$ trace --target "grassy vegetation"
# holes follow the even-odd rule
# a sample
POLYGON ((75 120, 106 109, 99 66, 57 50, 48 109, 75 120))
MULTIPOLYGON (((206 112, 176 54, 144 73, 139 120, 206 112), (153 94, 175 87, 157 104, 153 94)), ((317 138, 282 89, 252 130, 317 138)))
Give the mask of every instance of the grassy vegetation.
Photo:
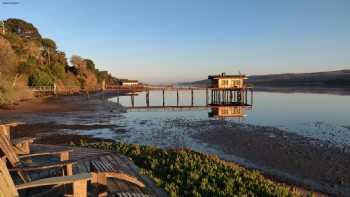
POLYGON ((274 182, 266 178, 256 171, 247 170, 233 163, 224 161, 214 156, 210 156, 187 149, 181 149, 177 150, 173 149, 162 149, 151 146, 144 146, 132 144, 118 143, 105 143, 89 144, 82 143, 81 146, 108 150, 116 151, 129 157, 142 169, 142 172, 150 177, 171 196, 220 196, 224 197, 229 196, 256 196, 263 197, 267 196, 284 197, 293 197, 298 195, 285 186, 274 182))

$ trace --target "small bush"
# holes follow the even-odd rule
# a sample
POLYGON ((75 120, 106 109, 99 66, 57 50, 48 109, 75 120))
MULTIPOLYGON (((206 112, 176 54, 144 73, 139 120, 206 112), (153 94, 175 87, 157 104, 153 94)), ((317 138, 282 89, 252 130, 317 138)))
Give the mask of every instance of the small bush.
POLYGON ((54 78, 51 73, 39 70, 36 70, 34 73, 29 76, 28 81, 28 85, 31 86, 52 86, 54 83, 54 78))
POLYGON ((29 99, 33 97, 33 95, 31 91, 27 88, 25 86, 13 87, 11 83, 10 82, 5 80, 2 78, 0 78, 0 107, 4 105, 13 104, 13 103, 23 99, 29 99))

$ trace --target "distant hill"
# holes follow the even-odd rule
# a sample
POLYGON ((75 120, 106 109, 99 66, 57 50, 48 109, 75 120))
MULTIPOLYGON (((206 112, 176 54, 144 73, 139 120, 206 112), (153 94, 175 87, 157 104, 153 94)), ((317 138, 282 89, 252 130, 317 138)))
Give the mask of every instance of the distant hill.
MULTIPOLYGON (((257 87, 288 88, 286 87, 301 88, 313 87, 322 88, 350 88, 350 69, 346 70, 341 70, 324 72, 306 73, 293 73, 279 74, 257 75, 248 76, 247 84, 257 87)), ((207 79, 203 80, 185 83, 181 83, 180 85, 188 85, 199 86, 203 87, 204 86, 208 86, 211 82, 207 79)))

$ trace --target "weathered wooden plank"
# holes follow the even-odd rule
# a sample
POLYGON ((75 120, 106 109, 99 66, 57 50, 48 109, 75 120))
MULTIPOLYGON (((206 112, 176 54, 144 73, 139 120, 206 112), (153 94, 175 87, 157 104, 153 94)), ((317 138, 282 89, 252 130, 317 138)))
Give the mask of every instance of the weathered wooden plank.
POLYGON ((0 196, 3 197, 13 197, 18 196, 18 193, 16 188, 11 177, 6 165, 5 158, 1 158, 3 159, 0 159, 0 196))
POLYGON ((20 160, 15 150, 9 140, 5 135, 1 134, 0 135, 0 148, 5 155, 6 155, 6 157, 12 166, 15 166, 19 164, 20 162, 20 160))
POLYGON ((34 138, 24 137, 20 138, 12 139, 11 141, 13 145, 16 152, 16 154, 29 154, 30 152, 30 147, 29 145, 34 142, 34 138))
POLYGON ((47 164, 37 164, 33 166, 27 166, 29 167, 23 166, 16 166, 12 168, 8 169, 11 171, 24 172, 36 171, 39 170, 43 170, 55 168, 60 167, 64 167, 70 164, 76 164, 77 162, 78 161, 73 161, 67 160, 69 161, 63 161, 47 164))
POLYGON ((67 176, 53 177, 49 178, 41 179, 27 183, 16 185, 16 188, 20 190, 20 189, 24 189, 29 188, 43 186, 61 184, 67 184, 72 183, 76 181, 88 181, 92 178, 90 173, 83 173, 79 174, 71 176, 67 176))
POLYGON ((73 197, 87 197, 87 180, 81 180, 77 181, 74 181, 73 184, 73 197))

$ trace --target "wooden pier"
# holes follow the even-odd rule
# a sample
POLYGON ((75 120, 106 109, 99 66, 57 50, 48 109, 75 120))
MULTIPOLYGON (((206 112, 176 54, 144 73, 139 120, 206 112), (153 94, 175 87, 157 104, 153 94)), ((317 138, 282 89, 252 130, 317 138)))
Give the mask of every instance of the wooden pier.
MULTIPOLYGON (((194 107, 192 108, 204 107, 202 106, 195 106, 195 91, 205 91, 205 107, 211 106, 226 105, 232 105, 253 106, 253 89, 249 87, 239 88, 210 88, 188 87, 146 87, 143 89, 139 89, 136 92, 135 89, 129 89, 128 94, 123 94, 123 96, 128 95, 130 96, 131 104, 128 108, 171 108, 177 107, 182 108, 194 107), (150 96, 153 91, 160 91, 162 95, 162 102, 160 106, 151 106, 150 103, 151 98, 150 96), (173 106, 166 105, 166 99, 165 92, 176 92, 176 105, 171 105, 173 106), (145 92, 145 106, 135 106, 135 97, 141 92, 145 92), (190 105, 185 106, 181 105, 180 97, 182 93, 187 93, 190 92, 190 105)), ((117 100, 119 103, 119 96, 122 91, 120 89, 116 89, 117 93, 117 100)), ((124 91, 126 89, 121 89, 124 91)))

